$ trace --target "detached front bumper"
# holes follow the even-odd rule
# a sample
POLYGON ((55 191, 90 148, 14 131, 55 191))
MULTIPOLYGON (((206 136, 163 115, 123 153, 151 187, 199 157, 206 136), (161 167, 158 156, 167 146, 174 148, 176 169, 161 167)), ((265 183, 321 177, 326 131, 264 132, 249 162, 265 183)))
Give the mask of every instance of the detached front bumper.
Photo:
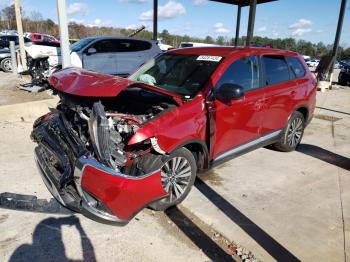
POLYGON ((48 115, 38 120, 34 127, 32 134, 32 138, 38 145, 35 150, 35 159, 42 178, 46 186, 51 193, 61 204, 70 209, 83 214, 92 219, 104 223, 122 225, 128 222, 143 208, 153 202, 168 195, 162 187, 160 170, 140 176, 130 176, 105 166, 99 162, 86 151, 82 147, 78 140, 66 127, 60 117, 52 115, 48 115))
POLYGON ((38 151, 36 149, 35 156, 36 162, 44 183, 53 196, 64 206, 77 212, 81 213, 90 218, 99 222, 121 225, 128 223, 139 211, 152 202, 162 198, 167 195, 161 184, 161 175, 159 170, 153 173, 145 175, 141 177, 134 177, 126 175, 106 167, 93 158, 82 156, 77 160, 74 172, 74 183, 77 195, 64 189, 60 189, 56 187, 50 170, 46 165, 38 151))

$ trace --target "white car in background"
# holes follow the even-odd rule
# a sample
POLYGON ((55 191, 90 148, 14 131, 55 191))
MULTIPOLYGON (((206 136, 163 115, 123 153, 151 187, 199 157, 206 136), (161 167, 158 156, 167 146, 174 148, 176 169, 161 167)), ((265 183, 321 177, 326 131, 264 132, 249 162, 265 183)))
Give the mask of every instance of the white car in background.
POLYGON ((319 63, 320 60, 318 59, 312 59, 308 61, 305 63, 309 66, 307 67, 317 67, 319 63))
POLYGON ((204 43, 194 42, 181 42, 179 48, 197 47, 204 47, 217 46, 219 45, 211 44, 204 43))
POLYGON ((162 39, 158 39, 158 44, 159 48, 163 51, 167 51, 173 49, 174 47, 170 45, 165 44, 162 39))

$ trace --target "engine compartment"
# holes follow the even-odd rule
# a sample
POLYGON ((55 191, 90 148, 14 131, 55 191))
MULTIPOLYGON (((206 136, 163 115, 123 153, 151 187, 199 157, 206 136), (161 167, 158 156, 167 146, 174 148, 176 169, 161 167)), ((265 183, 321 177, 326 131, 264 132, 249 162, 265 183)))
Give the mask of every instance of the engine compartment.
POLYGON ((177 106, 176 102, 170 97, 159 93, 132 86, 124 90, 116 97, 84 97, 71 95, 64 93, 58 93, 61 99, 56 109, 50 109, 53 113, 57 112, 65 118, 68 126, 82 142, 85 148, 97 159, 103 164, 111 168, 119 170, 131 165, 132 160, 141 157, 152 150, 152 145, 151 141, 146 141, 142 145, 138 145, 132 148, 127 147, 128 142, 137 131, 140 128, 157 117, 171 110, 177 106))

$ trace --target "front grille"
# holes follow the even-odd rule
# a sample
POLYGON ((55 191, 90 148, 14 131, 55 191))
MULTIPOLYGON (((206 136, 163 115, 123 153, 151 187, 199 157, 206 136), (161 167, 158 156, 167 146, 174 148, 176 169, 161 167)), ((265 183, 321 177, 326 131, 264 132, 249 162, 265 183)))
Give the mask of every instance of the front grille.
POLYGON ((77 158, 84 154, 84 147, 77 137, 65 126, 63 117, 58 114, 51 114, 50 116, 35 123, 34 129, 32 133, 32 139, 39 145, 36 149, 36 154, 40 156, 41 165, 47 170, 46 175, 50 176, 49 180, 52 181, 57 189, 62 189, 68 184, 73 181, 73 172, 75 164, 77 158))

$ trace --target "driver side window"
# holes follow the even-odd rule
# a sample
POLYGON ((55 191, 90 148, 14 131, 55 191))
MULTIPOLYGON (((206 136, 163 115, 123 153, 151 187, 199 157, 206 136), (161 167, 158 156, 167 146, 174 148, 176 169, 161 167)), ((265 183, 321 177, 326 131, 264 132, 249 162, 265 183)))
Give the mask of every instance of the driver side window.
POLYGON ((249 57, 244 57, 237 60, 232 63, 227 69, 222 76, 218 82, 216 86, 218 87, 222 85, 227 83, 234 84, 242 86, 245 92, 255 89, 260 87, 259 80, 259 67, 258 58, 255 56, 247 56, 249 57))

